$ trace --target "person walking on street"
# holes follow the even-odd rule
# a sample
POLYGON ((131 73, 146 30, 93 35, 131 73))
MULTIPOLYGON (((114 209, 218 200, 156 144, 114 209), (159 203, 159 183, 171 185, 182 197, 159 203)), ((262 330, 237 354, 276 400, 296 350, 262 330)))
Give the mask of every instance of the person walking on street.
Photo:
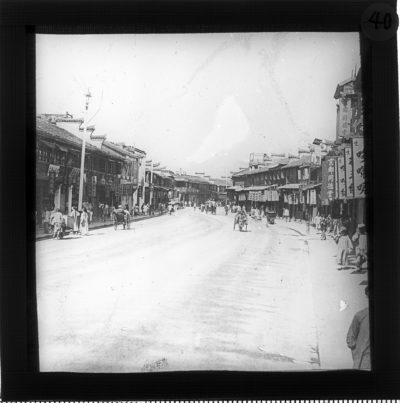
POLYGON ((63 221, 63 217, 61 211, 60 213, 60 209, 56 208, 54 214, 53 214, 51 219, 51 223, 53 227, 53 239, 60 239, 61 237, 62 225, 63 221))
POLYGON ((73 234, 77 234, 79 231, 79 219, 80 215, 76 207, 77 206, 72 206, 72 209, 70 215, 73 219, 73 234))
POLYGON ((288 208, 284 208, 283 212, 283 216, 286 222, 288 222, 290 217, 289 209, 288 208))
POLYGON ((347 260, 348 254, 352 251, 353 247, 353 245, 350 238, 347 234, 347 229, 343 227, 342 227, 340 231, 340 235, 337 239, 338 250, 337 257, 337 263, 341 266, 346 266, 347 264, 347 260))
POLYGON ((321 240, 326 240, 326 233, 327 225, 327 221, 324 215, 320 219, 321 239, 320 237, 321 240))
MULTIPOLYGON (((358 369, 367 370, 371 369, 370 353, 369 312, 369 306, 355 314, 348 331, 346 340, 348 348, 351 350, 353 361, 353 369, 358 369)), ((367 299, 369 296, 369 291, 367 286, 365 292, 367 299)))
POLYGON ((89 214, 86 208, 85 206, 80 216, 80 223, 81 235, 85 236, 88 235, 89 227, 89 214))
POLYGON ((353 235, 352 240, 355 246, 356 254, 356 263, 358 270, 367 269, 367 239, 366 228, 364 224, 359 224, 356 233, 353 235))

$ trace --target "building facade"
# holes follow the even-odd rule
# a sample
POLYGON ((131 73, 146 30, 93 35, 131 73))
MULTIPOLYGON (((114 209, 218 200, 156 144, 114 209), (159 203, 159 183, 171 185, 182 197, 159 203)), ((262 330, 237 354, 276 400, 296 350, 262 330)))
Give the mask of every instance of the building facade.
MULTIPOLYGON (((71 209, 72 205, 78 205, 80 174, 83 137, 82 119, 74 119, 70 114, 64 115, 41 115, 37 117, 36 124, 37 143, 36 148, 37 155, 36 162, 36 206, 40 223, 41 212, 46 208, 58 208, 66 215, 71 209)), ((101 205, 116 206, 120 204, 126 204, 131 208, 139 200, 138 189, 141 179, 141 167, 145 152, 131 147, 106 141, 105 136, 94 136, 94 126, 87 129, 89 135, 86 142, 84 182, 83 191, 83 203, 91 208, 95 218, 101 215, 101 205)))

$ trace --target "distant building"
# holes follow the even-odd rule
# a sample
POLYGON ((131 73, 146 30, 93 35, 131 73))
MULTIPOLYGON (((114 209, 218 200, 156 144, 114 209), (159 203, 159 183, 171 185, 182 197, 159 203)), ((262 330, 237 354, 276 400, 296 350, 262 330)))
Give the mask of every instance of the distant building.
POLYGON ((347 140, 354 136, 363 136, 363 124, 362 101, 361 74, 361 69, 359 69, 357 74, 353 73, 352 77, 338 84, 333 97, 337 100, 336 138, 336 140, 346 139, 347 140))

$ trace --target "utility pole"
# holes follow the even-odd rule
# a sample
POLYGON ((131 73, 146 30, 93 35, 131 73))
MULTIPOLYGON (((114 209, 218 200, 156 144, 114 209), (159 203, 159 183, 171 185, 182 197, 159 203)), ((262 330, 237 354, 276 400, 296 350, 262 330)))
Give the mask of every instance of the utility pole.
POLYGON ((150 206, 152 206, 153 196, 153 187, 154 189, 153 182, 153 175, 154 165, 152 160, 151 165, 151 170, 150 187, 150 196, 149 194, 150 198, 150 206))
POLYGON ((86 99, 85 101, 84 120, 83 125, 84 123, 84 128, 82 146, 81 160, 80 175, 79 195, 78 204, 78 210, 82 210, 83 192, 84 167, 85 161, 86 136, 87 134, 87 118, 89 103, 91 96, 89 89, 88 90, 87 94, 85 94, 86 99))

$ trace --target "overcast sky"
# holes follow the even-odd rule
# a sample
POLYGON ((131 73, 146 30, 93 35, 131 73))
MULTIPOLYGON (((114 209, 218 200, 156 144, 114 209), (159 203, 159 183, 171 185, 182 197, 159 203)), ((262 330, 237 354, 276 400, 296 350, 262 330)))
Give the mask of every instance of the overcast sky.
POLYGON ((314 138, 335 139, 336 103, 333 96, 337 84, 350 77, 353 69, 360 66, 358 33, 222 33, 218 34, 195 34, 89 35, 83 36, 37 35, 37 113, 70 113, 77 117, 82 116, 85 92, 89 86, 92 95, 89 116, 94 115, 90 123, 96 126, 96 134, 107 134, 107 139, 133 145, 147 152, 148 157, 174 170, 181 168, 189 173, 203 171, 214 176, 221 176, 247 165, 250 152, 296 152, 298 147, 311 142, 314 138))

